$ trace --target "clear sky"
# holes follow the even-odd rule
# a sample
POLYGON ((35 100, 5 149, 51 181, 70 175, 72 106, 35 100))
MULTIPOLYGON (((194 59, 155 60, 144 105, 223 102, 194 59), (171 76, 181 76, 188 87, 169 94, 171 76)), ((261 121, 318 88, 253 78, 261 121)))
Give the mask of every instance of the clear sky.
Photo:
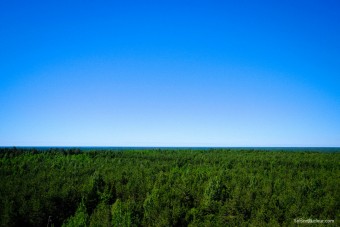
POLYGON ((256 1, 91 1, 27 1, 1 0, 0 5, 0 146, 329 146, 340 146, 340 1, 321 0, 256 1))

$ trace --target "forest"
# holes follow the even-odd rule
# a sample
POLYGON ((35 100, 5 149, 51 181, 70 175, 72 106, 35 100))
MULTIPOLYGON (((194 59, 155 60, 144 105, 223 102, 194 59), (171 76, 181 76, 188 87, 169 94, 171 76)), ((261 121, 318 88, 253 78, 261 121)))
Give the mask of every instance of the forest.
POLYGON ((340 152, 331 152, 277 151, 249 149, 166 149, 92 150, 53 148, 42 150, 31 148, 0 148, 0 226, 8 227, 15 226, 146 226, 292 226, 299 225, 293 220, 302 219, 335 220, 327 226, 339 226, 340 204, 340 152))

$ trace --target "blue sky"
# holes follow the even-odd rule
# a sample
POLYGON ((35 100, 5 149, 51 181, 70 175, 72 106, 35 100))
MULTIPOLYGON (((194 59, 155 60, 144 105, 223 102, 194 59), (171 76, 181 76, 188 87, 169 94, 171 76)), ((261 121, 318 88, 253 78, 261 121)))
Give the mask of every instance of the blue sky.
POLYGON ((3 0, 0 4, 0 146, 340 146, 340 1, 141 1, 15 1, 3 0))

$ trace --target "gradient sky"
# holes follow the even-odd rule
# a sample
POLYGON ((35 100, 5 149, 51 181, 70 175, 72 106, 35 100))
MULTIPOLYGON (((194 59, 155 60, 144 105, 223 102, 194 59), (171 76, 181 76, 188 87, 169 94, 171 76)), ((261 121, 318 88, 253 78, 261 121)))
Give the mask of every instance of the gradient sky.
POLYGON ((115 1, 27 1, 1 0, 0 5, 0 146, 340 146, 340 1, 295 1, 115 1))

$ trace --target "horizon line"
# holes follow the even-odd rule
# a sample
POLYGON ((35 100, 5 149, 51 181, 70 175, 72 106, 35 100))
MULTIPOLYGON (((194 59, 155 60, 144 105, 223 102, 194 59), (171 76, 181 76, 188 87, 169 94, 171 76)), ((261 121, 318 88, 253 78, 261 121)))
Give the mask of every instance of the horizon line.
POLYGON ((137 146, 133 145, 129 146, 124 145, 122 146, 106 145, 100 146, 102 145, 82 145, 78 146, 72 145, 38 145, 39 146, 31 145, 0 145, 0 148, 11 148, 15 147, 20 148, 36 148, 34 147, 43 148, 339 148, 340 150, 340 146, 154 146, 150 145, 146 146, 137 146))

